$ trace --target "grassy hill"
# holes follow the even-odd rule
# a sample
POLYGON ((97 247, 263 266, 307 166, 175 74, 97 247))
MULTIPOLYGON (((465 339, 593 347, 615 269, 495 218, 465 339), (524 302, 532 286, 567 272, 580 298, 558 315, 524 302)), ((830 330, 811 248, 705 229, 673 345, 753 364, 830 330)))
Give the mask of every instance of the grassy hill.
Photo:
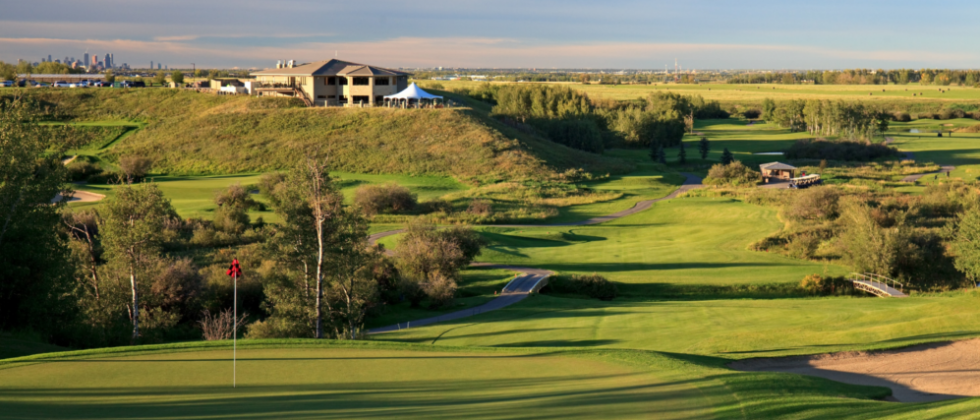
POLYGON ((139 154, 151 157, 155 161, 154 172, 183 175, 263 172, 289 167, 308 154, 330 159, 335 170, 354 173, 454 176, 463 181, 490 182, 501 180, 551 179, 564 170, 579 167, 599 173, 620 172, 630 169, 631 165, 617 158, 600 156, 572 149, 537 137, 510 132, 505 135, 480 115, 482 111, 467 108, 427 110, 328 108, 305 108, 288 99, 239 96, 219 96, 202 93, 164 89, 98 90, 69 90, 36 89, 32 90, 11 90, 37 99, 52 111, 54 118, 61 121, 88 122, 127 120, 146 125, 102 153, 110 163, 125 154, 139 154))

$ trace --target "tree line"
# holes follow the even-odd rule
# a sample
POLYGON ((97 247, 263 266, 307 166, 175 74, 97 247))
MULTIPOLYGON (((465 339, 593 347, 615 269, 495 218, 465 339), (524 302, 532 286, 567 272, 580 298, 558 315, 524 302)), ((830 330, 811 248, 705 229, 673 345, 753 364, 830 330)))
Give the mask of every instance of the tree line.
POLYGON ((875 85, 896 84, 901 85, 914 84, 948 86, 952 85, 963 86, 976 86, 980 81, 980 71, 974 70, 928 69, 915 70, 911 69, 901 69, 891 70, 852 69, 848 70, 814 70, 790 72, 775 72, 747 73, 734 75, 726 81, 731 84, 806 84, 829 85, 875 85))
POLYGON ((473 89, 466 89, 457 92, 493 104, 491 115, 511 125, 530 132, 534 132, 553 141, 571 147, 600 154, 605 148, 618 147, 634 148, 673 147, 680 143, 686 131, 692 130, 694 119, 719 118, 728 118, 729 114, 716 101, 706 101, 700 96, 686 96, 668 92, 655 92, 646 97, 631 101, 593 101, 585 94, 569 87, 528 84, 506 85, 485 84, 473 89))
POLYGON ((875 137, 887 131, 892 116, 876 107, 859 103, 849 103, 841 101, 817 100, 790 100, 778 104, 767 97, 762 104, 762 118, 794 131, 805 131, 817 136, 834 136, 842 139, 851 140, 871 141, 875 137))

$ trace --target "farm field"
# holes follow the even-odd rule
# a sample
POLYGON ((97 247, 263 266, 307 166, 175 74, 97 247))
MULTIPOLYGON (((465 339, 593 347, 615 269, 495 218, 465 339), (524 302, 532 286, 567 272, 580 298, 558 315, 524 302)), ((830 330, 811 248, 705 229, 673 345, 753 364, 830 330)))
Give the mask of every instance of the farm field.
MULTIPOLYGON (((727 104, 758 104, 767 97, 777 101, 797 99, 844 100, 857 100, 873 103, 904 106, 930 106, 934 104, 948 104, 961 103, 975 106, 980 99, 980 89, 971 87, 920 85, 916 84, 902 85, 821 85, 739 84, 707 83, 699 85, 679 84, 633 85, 610 85, 571 83, 556 83, 582 91, 594 98, 621 100, 629 100, 645 97, 654 92, 672 92, 685 95, 700 95, 706 100, 714 100, 727 104), (940 88, 947 91, 941 93, 940 88)), ((461 88, 476 87, 485 82, 458 81, 425 81, 422 86, 432 86, 441 85, 448 90, 461 88)))

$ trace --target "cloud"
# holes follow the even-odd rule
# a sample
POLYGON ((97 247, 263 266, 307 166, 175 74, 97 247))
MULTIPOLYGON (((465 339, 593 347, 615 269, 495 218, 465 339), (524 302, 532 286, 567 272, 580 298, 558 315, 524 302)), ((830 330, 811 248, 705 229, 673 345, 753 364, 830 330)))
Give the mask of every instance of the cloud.
POLYGON ((873 51, 847 50, 813 46, 750 44, 628 42, 579 42, 559 43, 488 37, 403 37, 371 41, 326 42, 301 40, 305 38, 326 36, 322 34, 280 34, 282 41, 273 45, 254 46, 222 44, 205 35, 160 36, 150 40, 112 39, 0 38, 0 58, 15 62, 17 57, 37 57, 52 48, 88 49, 111 51, 122 61, 130 63, 155 61, 181 67, 195 61, 201 67, 270 67, 277 59, 294 59, 304 62, 333 58, 335 51, 341 59, 392 67, 460 67, 659 68, 678 57, 687 68, 716 68, 737 67, 776 68, 840 68, 840 63, 853 67, 888 67, 917 66, 927 62, 933 67, 952 67, 968 65, 979 57, 974 53, 952 53, 912 50, 881 50, 873 51))

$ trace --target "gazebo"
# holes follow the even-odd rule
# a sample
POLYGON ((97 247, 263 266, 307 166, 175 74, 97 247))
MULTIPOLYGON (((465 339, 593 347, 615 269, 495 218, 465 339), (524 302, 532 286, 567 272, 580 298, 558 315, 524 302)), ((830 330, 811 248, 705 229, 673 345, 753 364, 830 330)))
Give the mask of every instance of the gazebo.
POLYGON ((795 175, 797 168, 787 164, 779 162, 773 162, 760 165, 761 174, 766 183, 770 182, 771 179, 782 180, 788 180, 795 177, 795 175))
POLYGON ((413 103, 419 107, 424 99, 432 102, 445 99, 441 96, 433 95, 423 90, 416 85, 416 83, 413 83, 402 91, 396 94, 384 96, 384 99, 387 104, 403 104, 410 107, 413 103))

